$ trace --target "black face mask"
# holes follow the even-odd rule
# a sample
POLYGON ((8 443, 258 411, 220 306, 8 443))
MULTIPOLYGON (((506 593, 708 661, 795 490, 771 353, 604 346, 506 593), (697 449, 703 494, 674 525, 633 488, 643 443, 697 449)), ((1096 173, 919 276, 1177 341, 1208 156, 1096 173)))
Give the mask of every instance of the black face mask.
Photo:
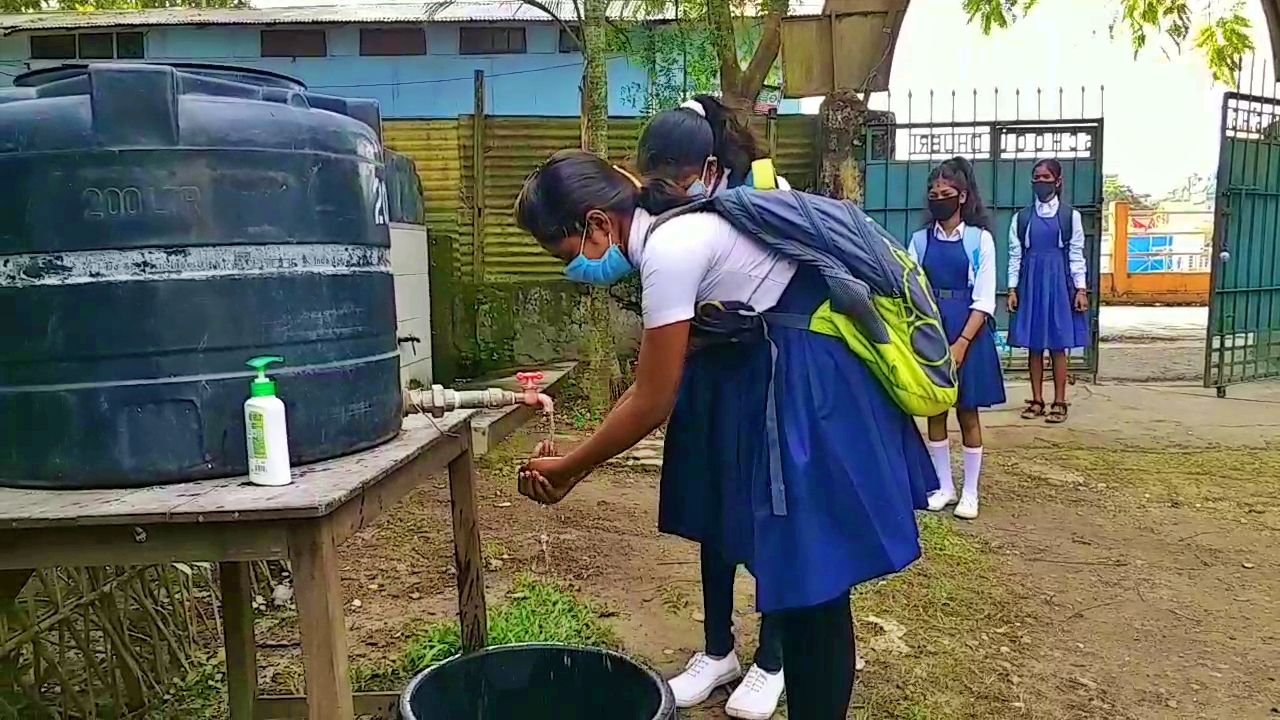
POLYGON ((1056 182, 1042 181, 1033 181, 1032 184, 1033 191, 1037 199, 1041 202, 1047 202, 1055 196, 1057 191, 1056 182))
POLYGON ((928 206, 930 214, 934 220, 940 222, 949 219, 956 213, 960 206, 960 199, 959 195, 938 199, 932 199, 928 201, 928 206))

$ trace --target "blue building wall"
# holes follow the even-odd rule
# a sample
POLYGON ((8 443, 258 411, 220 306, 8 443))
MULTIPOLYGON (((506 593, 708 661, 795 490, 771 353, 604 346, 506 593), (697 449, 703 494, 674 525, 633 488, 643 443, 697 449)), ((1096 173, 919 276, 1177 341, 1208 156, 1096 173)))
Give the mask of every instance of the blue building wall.
MULTIPOLYGON (((578 117, 582 54, 559 52, 559 26, 549 23, 525 23, 527 54, 481 56, 458 54, 459 24, 426 24, 427 54, 421 56, 367 57, 359 55, 359 25, 306 26, 327 29, 328 58, 264 58, 260 56, 260 26, 156 27, 144 31, 147 60, 224 63, 260 68, 300 78, 313 90, 328 94, 378 99, 384 118, 445 118, 473 112, 474 70, 484 70, 489 114, 578 117)), ((640 115, 650 82, 646 69, 626 57, 609 60, 609 113, 614 116, 640 115)), ((28 35, 0 36, 0 84, 11 85, 12 77, 29 69, 56 66, 62 61, 30 61, 28 35)), ((799 113, 798 101, 786 99, 779 108, 780 113, 799 113)))
MULTIPOLYGON (((485 71, 488 112, 499 115, 578 116, 582 54, 558 52, 559 27, 551 24, 527 24, 526 29, 527 54, 480 56, 458 54, 459 25, 427 24, 427 56, 367 57, 359 55, 359 25, 327 26, 328 58, 261 58, 258 26, 159 27, 146 30, 146 59, 226 63, 265 69, 300 78, 313 90, 329 94, 379 99, 384 117, 443 118, 473 112, 473 73, 478 69, 485 71)), ((609 61, 610 115, 627 116, 640 114, 635 100, 644 97, 648 82, 646 70, 624 58, 609 61)), ((13 76, 26 70, 57 65, 59 61, 29 61, 29 39, 21 34, 0 39, 0 81, 9 86, 13 76)))

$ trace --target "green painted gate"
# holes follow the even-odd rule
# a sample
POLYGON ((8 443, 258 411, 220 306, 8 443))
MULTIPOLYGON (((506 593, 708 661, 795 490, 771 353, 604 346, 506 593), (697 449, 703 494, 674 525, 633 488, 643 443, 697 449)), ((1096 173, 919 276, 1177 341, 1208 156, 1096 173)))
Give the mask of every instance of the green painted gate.
POLYGON ((1204 379, 1205 387, 1215 387, 1220 397, 1225 396, 1227 385, 1280 376, 1280 154, 1280 99, 1229 91, 1224 97, 1213 244, 1213 256, 1204 379))
POLYGON ((956 154, 970 158, 977 173, 980 191, 995 220, 994 238, 997 249, 997 330, 1006 369, 1021 370, 1027 367, 1026 350, 1009 349, 1003 342, 1008 325, 1006 302, 1009 227, 1017 211, 1033 202, 1030 180, 1034 163, 1041 158, 1057 158, 1064 168, 1064 199, 1080 211, 1085 230, 1090 302, 1090 346, 1071 354, 1071 366, 1076 372, 1096 376, 1098 365, 1098 314, 1101 222, 1103 216, 1102 119, 1060 120, 953 120, 945 122, 899 123, 888 126, 868 126, 865 136, 865 211, 905 244, 926 219, 926 179, 933 167, 956 154))

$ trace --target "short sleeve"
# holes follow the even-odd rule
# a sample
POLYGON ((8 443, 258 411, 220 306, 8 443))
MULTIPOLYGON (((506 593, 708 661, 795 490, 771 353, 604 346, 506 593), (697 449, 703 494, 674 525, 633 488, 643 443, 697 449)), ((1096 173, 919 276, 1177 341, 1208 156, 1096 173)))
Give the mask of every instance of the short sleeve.
POLYGON ((641 303, 644 329, 650 329, 690 320, 694 317, 700 286, 710 269, 715 252, 715 244, 704 217, 695 214, 672 219, 653 231, 645 243, 640 268, 642 291, 641 303))

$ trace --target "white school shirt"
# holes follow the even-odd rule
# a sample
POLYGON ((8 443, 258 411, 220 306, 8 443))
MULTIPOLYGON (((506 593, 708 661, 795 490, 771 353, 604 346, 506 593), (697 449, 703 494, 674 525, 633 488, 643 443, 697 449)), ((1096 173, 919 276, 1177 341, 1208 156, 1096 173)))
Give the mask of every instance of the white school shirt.
POLYGON ((627 258, 639 271, 642 288, 641 302, 644 328, 650 329, 691 320, 699 303, 711 300, 744 302, 762 312, 776 305, 796 271, 796 263, 772 252, 713 212, 696 212, 669 219, 646 237, 655 217, 637 207, 628 236, 627 258))
MULTIPOLYGON (((982 229, 979 243, 978 266, 972 270, 972 300, 970 308, 994 317, 996 292, 996 263, 997 259, 993 236, 988 230, 982 229)), ((939 223, 934 223, 931 242, 962 242, 966 224, 961 221, 949 236, 939 223)), ((923 264, 923 258, 917 256, 917 250, 914 244, 908 243, 908 254, 919 264, 923 264)))
MULTIPOLYGON (((1072 231, 1068 246, 1069 271, 1076 289, 1086 289, 1086 261, 1084 255, 1084 237, 1081 214, 1073 208, 1072 231)), ((1024 240, 1018 237, 1017 212, 1011 222, 1009 234, 1008 287, 1016 290, 1019 283, 1024 240)), ((1060 203, 1056 196, 1046 203, 1034 201, 1035 213, 1042 218, 1056 217, 1060 203)))

